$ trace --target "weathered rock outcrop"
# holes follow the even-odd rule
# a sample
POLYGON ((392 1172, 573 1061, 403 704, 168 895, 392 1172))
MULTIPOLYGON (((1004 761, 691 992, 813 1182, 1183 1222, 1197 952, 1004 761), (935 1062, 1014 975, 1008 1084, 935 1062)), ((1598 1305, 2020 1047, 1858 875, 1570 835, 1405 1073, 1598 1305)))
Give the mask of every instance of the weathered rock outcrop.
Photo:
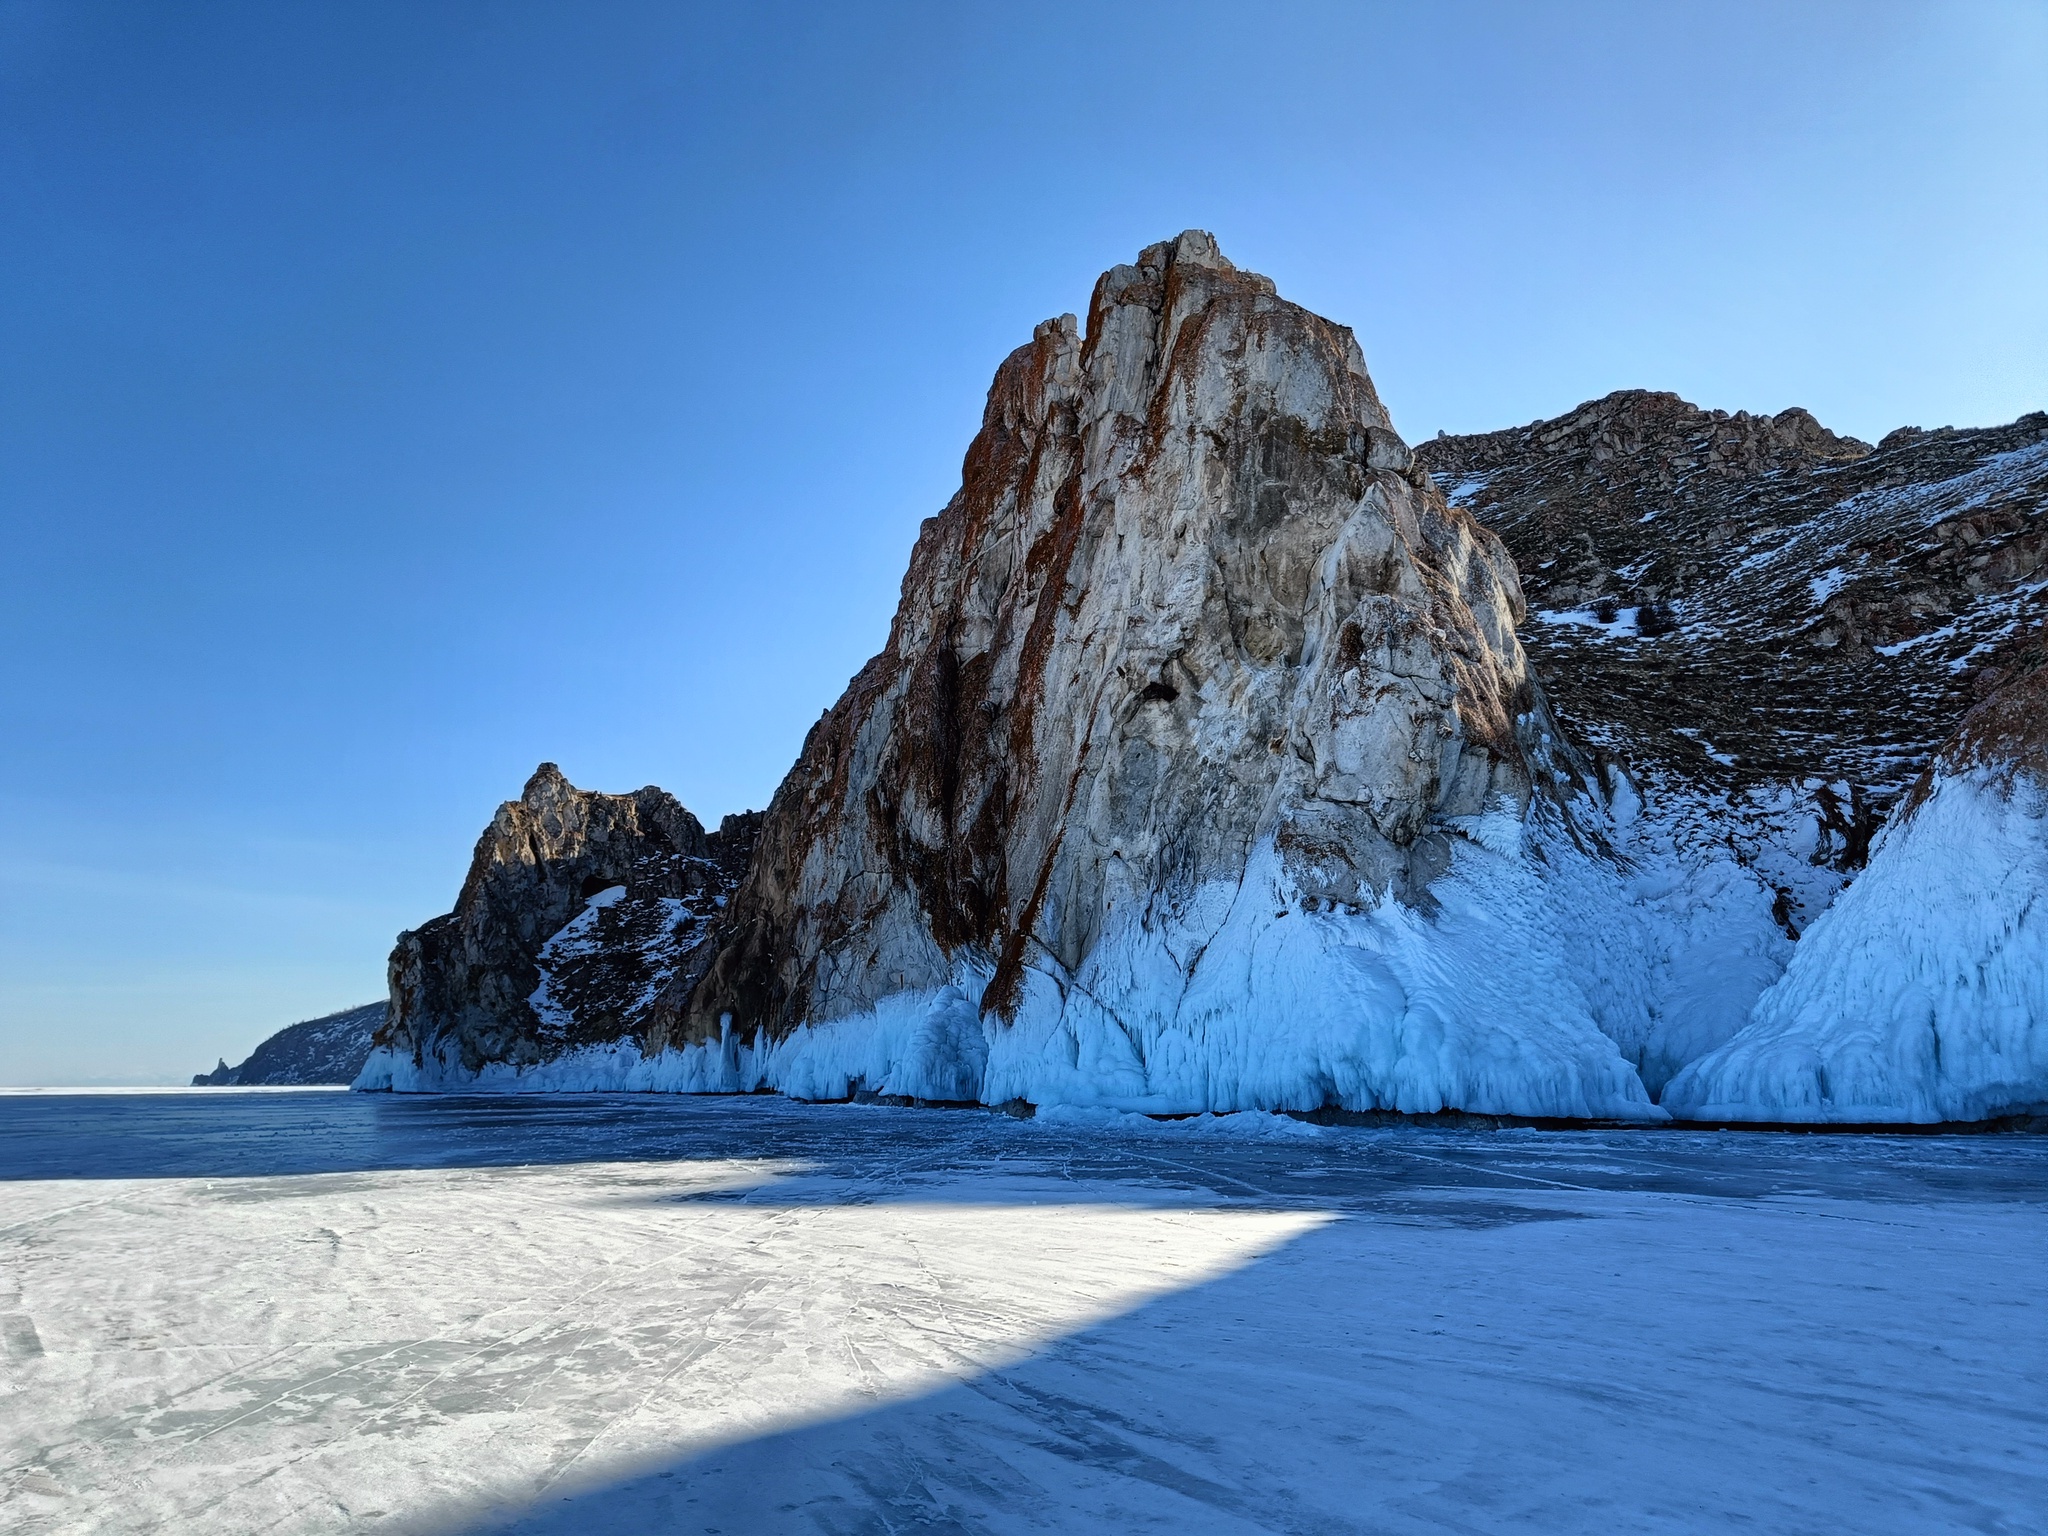
POLYGON ((755 817, 732 817, 713 835, 666 792, 651 786, 625 796, 578 790, 550 762, 533 774, 519 800, 504 803, 482 836, 453 911, 401 935, 390 959, 390 1008, 358 1087, 431 1087, 472 1077, 487 1068, 517 1071, 582 1048, 637 1044, 687 993, 711 952, 703 942, 749 856, 755 817))
POLYGON ((374 1035, 384 1022, 388 1004, 380 1001, 293 1024, 262 1041, 245 1061, 231 1068, 223 1058, 212 1072, 194 1075, 193 1086, 348 1085, 358 1076, 368 1057, 374 1035))
POLYGON ((918 1097, 1069 1097, 1189 1110, 1263 1104, 1627 1113, 1643 1095, 1577 997, 1523 977, 1526 1007, 1464 970, 1489 940, 1434 934, 1438 881, 1487 834, 1516 843, 1535 793, 1550 794, 1562 752, 1514 634, 1522 599, 1501 543, 1442 499, 1391 425, 1351 332, 1278 298, 1269 280, 1236 269, 1194 231, 1102 276, 1083 337, 1071 316, 1048 322, 1000 368, 956 498, 921 531, 888 644, 815 728, 770 809, 718 955, 682 1019, 650 1045, 713 1053, 684 1079, 833 1095, 858 1085, 918 1097))

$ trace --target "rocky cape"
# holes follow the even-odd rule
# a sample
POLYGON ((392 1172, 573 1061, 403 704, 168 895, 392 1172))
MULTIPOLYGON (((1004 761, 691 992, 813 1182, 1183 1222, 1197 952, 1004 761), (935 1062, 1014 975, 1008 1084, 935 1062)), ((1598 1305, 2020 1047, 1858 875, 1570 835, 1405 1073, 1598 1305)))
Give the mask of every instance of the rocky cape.
MULTIPOLYGON (((708 834, 661 790, 595 796, 545 767, 486 833, 454 912, 399 940, 389 1016, 357 1086, 653 1089, 1100 1105, 1158 1113, 1258 1109, 1482 1113, 1580 1119, 1836 1119, 1831 1096, 1714 1072, 1771 1021, 1799 948, 1868 856, 1911 841, 1878 828, 1947 793, 1906 794, 1976 695, 1995 693, 2036 596, 2047 419, 1985 434, 1897 433, 1873 451, 1799 414, 1722 417, 1664 395, 1621 394, 1549 424, 1409 448, 1394 430, 1351 332, 1289 303, 1191 231, 1103 274, 1086 318, 1050 320, 999 369, 955 499, 921 530, 887 644, 818 724, 767 811, 708 834)), ((1932 1097, 1856 1091, 1860 1119, 2005 1114, 2048 1096, 2025 1071, 1932 1097)), ((2038 950, 2010 986, 2040 988, 2038 950)))
POLYGON ((374 1036, 384 1023, 388 1004, 382 1000, 287 1026, 259 1044, 247 1059, 235 1067, 220 1059, 214 1071, 194 1075, 192 1086, 268 1086, 349 1085, 360 1075, 372 1048, 374 1036))

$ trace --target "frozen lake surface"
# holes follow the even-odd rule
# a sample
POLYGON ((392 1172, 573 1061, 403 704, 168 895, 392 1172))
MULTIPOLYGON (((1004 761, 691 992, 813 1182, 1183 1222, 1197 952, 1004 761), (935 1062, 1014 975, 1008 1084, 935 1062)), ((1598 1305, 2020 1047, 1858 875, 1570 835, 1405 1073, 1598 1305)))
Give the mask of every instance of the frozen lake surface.
POLYGON ((1018 1122, 993 1114, 673 1097, 442 1098, 218 1090, 191 1095, 0 1095, 0 1521, 9 1531, 860 1532, 2038 1532, 2048 1528, 2048 1138, 1316 1130, 1259 1116, 1179 1124, 1018 1122))

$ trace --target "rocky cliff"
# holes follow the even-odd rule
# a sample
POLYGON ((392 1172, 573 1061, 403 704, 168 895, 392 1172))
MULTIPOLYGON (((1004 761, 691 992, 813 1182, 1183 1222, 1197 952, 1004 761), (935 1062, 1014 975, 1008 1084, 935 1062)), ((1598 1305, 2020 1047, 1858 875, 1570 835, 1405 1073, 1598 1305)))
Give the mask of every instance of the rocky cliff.
POLYGON ((1803 410, 1760 416, 1701 410, 1672 395, 1627 390, 1526 428, 1428 442, 1419 451, 1451 496, 1502 537, 1516 560, 1532 611, 1521 637, 1569 729, 1594 752, 1623 762, 1684 837, 1737 844, 1770 873, 1789 933, 1804 928, 1867 855, 1873 834, 1973 701, 1996 683, 2011 651, 2048 610, 2048 414, 1978 431, 1900 429, 1876 447, 1830 433, 1803 410))
POLYGON ((504 1077, 580 1049, 635 1047, 682 1003, 712 952, 704 942, 750 854, 755 817, 731 817, 711 835, 671 795, 651 786, 625 796, 578 790, 553 763, 543 763, 516 800, 504 803, 480 839, 453 911, 401 935, 391 957, 389 1010, 357 1087, 433 1087, 474 1081, 481 1072, 504 1077))
MULTIPOLYGON (((1522 429, 1428 442, 1420 452, 1460 503, 1497 531, 1515 554, 1532 609, 1521 635, 1565 722, 1620 790, 1616 848, 1652 881, 1633 881, 1681 952, 1699 955, 1698 983, 1667 988, 1652 1034, 1626 1048, 1654 1092, 1679 1068, 1727 1043, 1730 1024, 1783 1007, 1797 976, 1814 977, 1847 921, 1826 916, 1840 895, 1848 911, 1879 911, 1874 891, 1918 878, 1894 873, 1845 895, 1888 815, 1898 820, 1965 711, 2022 670, 2048 604, 2048 414, 1985 430, 1895 431, 1874 447, 1829 433, 1802 410, 1764 416, 1702 411, 1671 395, 1629 391, 1522 429), (1763 926, 1751 893, 1761 883, 1782 937, 1763 926)), ((1736 1114, 1718 1089, 1715 1118, 1832 1118, 1788 1088, 1766 1090, 1756 1078, 1757 1113, 1736 1114)), ((1934 1098, 1900 1078, 1890 1119, 1921 1118, 1934 1098)), ((1942 1102, 1952 1111, 2005 1094, 1995 1073, 1976 1089, 1955 1086, 1942 1102)), ((1663 1100, 1682 1111, 1707 1112, 1697 1071, 1663 1100)), ((1899 945, 1945 931, 1896 909, 1899 945)), ((1934 835, 1923 817, 1920 832, 1888 836, 1925 851, 1934 835)), ((1923 868, 1924 857, 1893 854, 1888 869, 1923 868)), ((1944 792, 1945 816, 1968 795, 1944 792)), ((1884 1120, 1874 1097, 1857 1114, 1884 1120)))
POLYGON ((2026 633, 2048 588, 2048 416, 1980 432, 1901 430, 1874 447, 1830 433, 1804 412, 1732 416, 1633 391, 1523 429, 1404 445, 1347 330, 1287 302, 1192 231, 1102 275, 1086 320, 1049 320, 999 368, 955 498, 921 529, 887 643, 818 723, 766 813, 708 835, 666 794, 587 795, 546 767, 487 831, 455 911, 399 941, 390 1016, 361 1085, 659 1089, 1106 1105, 1162 1113, 1245 1108, 1486 1112, 1576 1118, 1904 1118, 1995 1113, 2041 1087, 2042 948, 2026 914, 2039 859, 2038 766, 2017 743, 2041 708, 2026 633), (1920 923, 1908 968, 1882 1049, 1865 1040, 1881 1001, 1856 979, 1903 928, 1921 887, 1968 920, 1920 923))
POLYGON ((1390 423, 1352 333, 1279 298, 1269 280, 1234 268, 1205 234, 1187 233, 1102 276, 1083 332, 1071 316, 1047 322, 999 370, 956 497, 920 534, 888 644, 815 728, 771 807, 717 957, 681 1019, 649 1040, 679 1058, 675 1085, 769 1085, 829 1097, 860 1087, 918 1098, 1066 1098, 1172 1110, 1325 1104, 1620 1114, 1647 1108, 1641 1087, 1599 1032, 1556 938, 1531 928, 1529 891, 1497 904, 1460 886, 1457 914, 1443 912, 1444 882, 1459 861, 1527 865, 1519 840, 1537 802, 1553 824, 1572 768, 1514 634, 1522 598, 1502 544, 1438 494, 1390 423), (1528 974, 1510 982, 1487 952, 1501 942, 1529 947, 1528 974))

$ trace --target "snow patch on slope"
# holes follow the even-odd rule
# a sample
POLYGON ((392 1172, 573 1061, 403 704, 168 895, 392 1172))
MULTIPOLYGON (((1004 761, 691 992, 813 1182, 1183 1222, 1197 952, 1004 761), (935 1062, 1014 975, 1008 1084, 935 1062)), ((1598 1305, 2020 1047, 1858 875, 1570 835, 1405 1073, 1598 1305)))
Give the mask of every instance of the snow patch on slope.
POLYGON ((1837 563, 1819 576, 1811 579, 1807 585, 1815 608, 1823 607, 1828 599, 1851 580, 1850 573, 1837 563))
POLYGON ((1540 610, 1531 615, 1534 620, 1543 624, 1580 627, 1595 632, 1589 637, 1597 643, 1620 639, 1634 640, 1643 638, 1640 628, 1640 606, 1634 606, 1617 610, 1614 619, 1602 619, 1595 608, 1587 606, 1566 610, 1540 610))

